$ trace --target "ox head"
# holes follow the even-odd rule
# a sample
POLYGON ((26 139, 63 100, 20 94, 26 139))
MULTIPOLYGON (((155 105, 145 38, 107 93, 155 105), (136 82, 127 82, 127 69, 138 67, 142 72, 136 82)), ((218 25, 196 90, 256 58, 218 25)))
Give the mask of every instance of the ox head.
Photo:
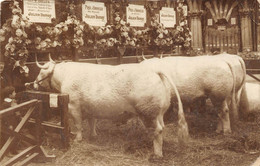
POLYGON ((46 89, 51 89, 51 80, 54 70, 56 64, 51 58, 50 53, 49 56, 49 62, 45 63, 44 65, 40 65, 36 57, 36 65, 41 69, 39 74, 34 82, 33 87, 34 85, 34 88, 38 90, 39 88, 40 87, 46 89))

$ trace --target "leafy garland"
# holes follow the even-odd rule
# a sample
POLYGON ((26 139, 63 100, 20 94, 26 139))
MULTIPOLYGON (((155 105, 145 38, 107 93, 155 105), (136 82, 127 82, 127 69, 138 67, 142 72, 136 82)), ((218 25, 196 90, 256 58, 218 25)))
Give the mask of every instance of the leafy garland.
POLYGON ((179 0, 177 10, 180 15, 180 23, 171 29, 166 29, 158 20, 158 16, 153 17, 151 20, 151 25, 141 30, 130 26, 126 21, 126 19, 121 15, 122 11, 121 1, 111 1, 114 9, 115 9, 113 24, 102 27, 93 27, 78 18, 75 14, 75 6, 73 3, 69 3, 67 7, 70 11, 65 21, 57 23, 55 21, 51 24, 49 26, 43 27, 34 23, 29 22, 29 19, 22 15, 22 11, 17 0, 14 0, 10 7, 12 11, 12 18, 8 19, 0 31, 0 41, 4 43, 5 49, 5 55, 7 63, 14 65, 19 64, 23 66, 28 57, 29 49, 44 50, 52 48, 74 48, 80 52, 82 48, 92 46, 107 48, 126 46, 138 47, 139 46, 149 46, 153 48, 165 49, 166 48, 178 45, 189 48, 191 39, 191 33, 188 27, 186 18, 183 14, 183 0, 179 0))

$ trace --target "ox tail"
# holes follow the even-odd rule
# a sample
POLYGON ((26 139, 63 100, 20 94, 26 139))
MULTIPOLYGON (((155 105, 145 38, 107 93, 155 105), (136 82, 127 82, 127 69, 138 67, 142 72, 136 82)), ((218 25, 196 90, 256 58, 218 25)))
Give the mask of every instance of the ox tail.
MULTIPOLYGON (((176 95, 178 103, 178 135, 178 140, 180 144, 184 144, 188 142, 189 136, 188 126, 187 122, 185 118, 183 107, 182 101, 181 100, 180 95, 176 86, 174 82, 171 78, 172 77, 167 76, 164 74, 160 72, 159 75, 162 76, 166 77, 170 84, 172 88, 176 95)), ((171 96, 173 96, 172 93, 171 96)))
POLYGON ((226 62, 228 65, 231 71, 233 80, 233 85, 232 90, 231 94, 232 92, 231 99, 231 117, 234 122, 236 122, 238 119, 238 113, 236 97, 236 92, 235 88, 236 84, 236 76, 231 64, 230 63, 226 61, 226 62))
POLYGON ((242 119, 246 118, 246 117, 249 112, 249 104, 248 97, 246 91, 246 67, 244 62, 242 58, 239 58, 239 61, 244 72, 243 75, 244 73, 243 83, 241 89, 242 87, 241 93, 239 97, 239 103, 238 101, 239 108, 239 112, 241 120, 242 119))

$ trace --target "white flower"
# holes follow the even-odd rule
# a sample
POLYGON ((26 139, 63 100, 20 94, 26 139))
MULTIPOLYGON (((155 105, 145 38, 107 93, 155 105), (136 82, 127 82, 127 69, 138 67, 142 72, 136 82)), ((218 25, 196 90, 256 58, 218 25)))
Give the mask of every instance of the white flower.
POLYGON ((97 31, 97 32, 99 35, 103 35, 103 31, 102 28, 99 28, 97 31))
POLYGON ((23 31, 23 36, 26 38, 29 36, 24 32, 23 31))
POLYGON ((36 30, 41 32, 42 31, 42 27, 38 25, 36 26, 36 30))
POLYGON ((142 35, 142 31, 140 30, 138 30, 137 33, 137 35, 142 35))
POLYGON ((123 20, 121 20, 120 23, 121 25, 125 25, 127 23, 123 20))
POLYGON ((10 37, 8 40, 8 41, 10 44, 14 41, 13 37, 10 37))
POLYGON ((51 45, 52 47, 56 47, 58 44, 57 40, 56 42, 55 40, 51 45))
POLYGON ((19 6, 19 2, 15 1, 14 0, 14 5, 17 6, 19 6))
POLYGON ((81 35, 82 33, 82 31, 81 30, 77 30, 76 33, 77 35, 81 35))
POLYGON ((60 34, 60 30, 59 29, 55 27, 54 30, 55 35, 56 34, 60 34))
POLYGON ((33 42, 31 40, 27 39, 26 39, 25 43, 27 44, 31 44, 33 42))
POLYGON ((122 31, 121 36, 128 37, 128 32, 123 32, 122 31))
POLYGON ((163 38, 163 34, 161 32, 158 36, 159 38, 163 38))
POLYGON ((4 35, 5 34, 5 30, 4 29, 0 29, 0 35, 4 35))
POLYGON ((68 26, 64 26, 63 29, 63 31, 66 31, 64 32, 68 31, 68 26))
POLYGON ((13 15, 12 22, 11 21, 11 26, 14 28, 19 28, 20 26, 19 22, 18 24, 19 16, 17 15, 13 15))
POLYGON ((25 27, 26 25, 24 21, 20 21, 22 22, 20 23, 22 27, 25 27))
POLYGON ((43 48, 47 47, 47 42, 43 41, 40 43, 40 47, 43 48))
POLYGON ((118 16, 115 18, 115 21, 118 21, 116 22, 120 21, 121 18, 118 16))
POLYGON ((21 29, 17 29, 16 32, 16 36, 20 37, 24 34, 23 33, 21 29))
POLYGON ((48 38, 46 38, 45 40, 46 42, 50 42, 52 41, 48 38))
POLYGON ((39 44, 41 42, 41 38, 40 37, 36 37, 38 38, 35 38, 34 42, 37 44, 39 44))
POLYGON ((79 27, 81 30, 84 30, 84 25, 80 24, 79 27))
POLYGON ((110 34, 111 32, 109 28, 106 28, 105 32, 106 34, 110 34))
POLYGON ((5 38, 4 36, 0 36, 0 42, 2 42, 6 39, 5 38))

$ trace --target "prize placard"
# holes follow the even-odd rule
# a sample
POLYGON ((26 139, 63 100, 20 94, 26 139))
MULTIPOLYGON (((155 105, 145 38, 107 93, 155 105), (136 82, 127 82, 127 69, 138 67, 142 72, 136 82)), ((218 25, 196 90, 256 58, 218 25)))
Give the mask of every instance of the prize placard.
POLYGON ((24 15, 28 17, 30 22, 41 23, 51 23, 52 18, 56 18, 55 7, 55 0, 23 0, 24 8, 24 15))

